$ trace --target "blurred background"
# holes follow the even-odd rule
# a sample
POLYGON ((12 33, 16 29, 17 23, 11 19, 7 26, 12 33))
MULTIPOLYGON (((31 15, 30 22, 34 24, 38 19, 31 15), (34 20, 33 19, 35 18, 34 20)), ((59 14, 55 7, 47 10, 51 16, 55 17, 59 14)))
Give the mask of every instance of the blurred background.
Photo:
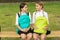
MULTIPOLYGON (((28 6, 28 10, 31 14, 32 15, 35 10, 35 3, 33 2, 39 1, 43 1, 44 3, 44 10, 48 13, 49 19, 49 24, 50 22, 49 29, 49 30, 54 31, 60 31, 60 0, 0 0, 0 32, 3 32, 8 31, 6 32, 10 31, 14 31, 15 33, 16 29, 15 21, 16 17, 16 13, 20 12, 19 11, 19 3, 24 2, 26 2, 28 6)), ((21 40, 18 38, 11 38, 7 37, 9 38, 1 38, 1 40, 21 40)), ((57 38, 53 37, 55 38, 47 38, 47 40, 60 40, 60 38, 56 37, 57 38)))

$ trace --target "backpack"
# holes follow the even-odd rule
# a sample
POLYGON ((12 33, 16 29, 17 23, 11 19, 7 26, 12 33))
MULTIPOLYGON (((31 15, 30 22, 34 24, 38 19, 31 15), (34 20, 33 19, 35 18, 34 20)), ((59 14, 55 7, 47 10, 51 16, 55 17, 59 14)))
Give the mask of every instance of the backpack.
MULTIPOLYGON (((16 32, 18 34, 19 29, 17 27, 16 32)), ((21 14, 17 13, 18 17, 20 17, 20 15, 21 14)), ((27 12, 28 17, 29 16, 29 12, 27 12)))
POLYGON ((18 18, 19 16, 18 20, 18 24, 22 29, 27 28, 29 27, 30 23, 30 19, 28 15, 29 15, 27 12, 25 16, 25 14, 23 15, 18 14, 18 18))
MULTIPOLYGON (((51 32, 51 30, 47 30, 46 35, 49 35, 51 32)), ((42 14, 43 12, 43 17, 45 17, 44 12, 43 10, 42 14)), ((36 11, 35 14, 36 16, 36 11)))

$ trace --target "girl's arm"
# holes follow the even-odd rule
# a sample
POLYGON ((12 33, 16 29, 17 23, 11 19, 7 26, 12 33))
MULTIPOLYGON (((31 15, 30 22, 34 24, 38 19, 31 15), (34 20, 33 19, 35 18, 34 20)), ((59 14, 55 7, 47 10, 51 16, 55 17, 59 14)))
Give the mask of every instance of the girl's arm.
POLYGON ((18 25, 18 14, 16 12, 16 25, 18 25))
POLYGON ((26 30, 28 31, 31 27, 30 27, 26 30))
POLYGON ((20 27, 19 25, 16 25, 19 30, 23 31, 20 27))
POLYGON ((31 26, 35 29, 37 29, 36 25, 34 24, 35 22, 35 11, 32 16, 32 22, 31 26))
POLYGON ((44 13, 46 20, 47 18, 47 24, 45 28, 43 29, 46 30, 47 30, 49 25, 48 15, 45 11, 45 15, 44 13))
POLYGON ((49 21, 47 12, 45 12, 45 18, 47 19, 47 23, 49 26, 49 21))
POLYGON ((26 29, 21 29, 19 25, 16 25, 18 29, 22 31, 26 31, 26 29))
POLYGON ((34 29, 38 29, 36 25, 35 24, 31 24, 31 25, 34 29))

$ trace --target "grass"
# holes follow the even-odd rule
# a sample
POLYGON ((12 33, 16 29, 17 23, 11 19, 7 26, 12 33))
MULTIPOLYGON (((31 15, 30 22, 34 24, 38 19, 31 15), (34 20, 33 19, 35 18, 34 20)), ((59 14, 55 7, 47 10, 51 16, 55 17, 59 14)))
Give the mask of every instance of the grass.
POLYGON ((15 28, 15 15, 18 11, 18 9, 19 9, 17 4, 15 5, 16 4, 12 4, 8 3, 10 4, 4 4, 0 5, 0 14, 1 12, 0 17, 1 15, 0 19, 1 17, 0 22, 1 22, 0 25, 2 27, 2 31, 5 31, 3 30, 8 31, 13 31, 15 28))
MULTIPOLYGON (((20 38, 3 38, 0 40, 10 40, 8 39, 13 40, 20 40, 20 38)), ((60 38, 57 37, 53 38, 55 37, 51 38, 47 38, 46 40, 60 40, 60 38)))
MULTIPOLYGON (((3 4, 5 3, 1 3, 0 6, 0 24, 2 31, 16 31, 15 28, 16 30, 15 22, 15 18, 17 12, 18 14, 19 10, 19 6, 16 2, 15 4, 13 3, 14 4, 8 3, 3 4)), ((55 30, 60 30, 60 24, 59 26, 60 22, 60 2, 45 2, 44 9, 48 14, 49 16, 49 21, 50 25, 49 26, 50 28, 48 29, 55 30)), ((32 14, 35 10, 35 4, 33 3, 28 3, 28 9, 31 13, 32 14)))
MULTIPOLYGON (((20 12, 19 11, 19 7, 17 3, 14 4, 13 2, 13 4, 9 3, 0 3, 0 21, 1 31, 16 31, 15 20, 16 13, 20 12)), ((45 2, 44 9, 48 14, 49 16, 49 24, 50 22, 49 29, 52 30, 60 30, 60 2, 45 2)), ((32 14, 35 10, 35 4, 33 3, 28 3, 28 8, 31 13, 32 14)), ((10 40, 8 39, 13 40, 19 40, 19 38, 2 38, 2 40, 10 40)), ((47 38, 47 40, 60 40, 60 38, 56 38, 58 37, 54 38, 47 38)))

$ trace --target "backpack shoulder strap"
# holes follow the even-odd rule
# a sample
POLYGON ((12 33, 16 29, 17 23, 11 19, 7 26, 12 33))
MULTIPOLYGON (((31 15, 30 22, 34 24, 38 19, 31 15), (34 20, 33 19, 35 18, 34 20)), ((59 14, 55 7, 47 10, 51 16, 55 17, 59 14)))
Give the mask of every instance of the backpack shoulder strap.
POLYGON ((36 12, 35 10, 34 16, 36 19, 36 12))
POLYGON ((29 16, 29 12, 27 12, 28 17, 29 16))
POLYGON ((44 12, 45 11, 42 11, 43 15, 43 17, 45 17, 44 12))
POLYGON ((18 12, 18 17, 20 17, 20 14, 18 12))
POLYGON ((36 16, 36 11, 35 14, 36 16))

